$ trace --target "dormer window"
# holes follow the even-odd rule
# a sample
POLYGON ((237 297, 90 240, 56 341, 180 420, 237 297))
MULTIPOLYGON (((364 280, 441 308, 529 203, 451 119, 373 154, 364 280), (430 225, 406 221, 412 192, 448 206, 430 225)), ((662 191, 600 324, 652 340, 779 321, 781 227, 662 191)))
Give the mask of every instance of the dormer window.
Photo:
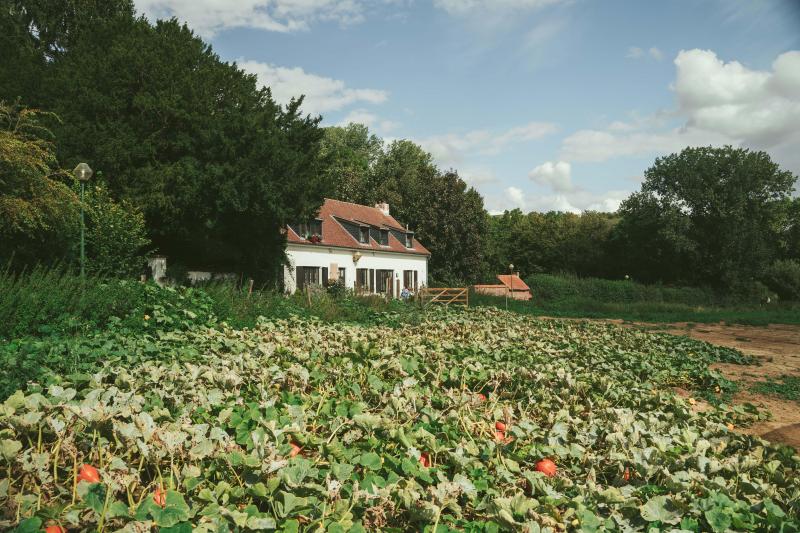
POLYGON ((361 226, 360 229, 359 238, 359 242, 363 244, 368 244, 369 242, 369 227, 365 226, 361 226))
POLYGON ((322 219, 315 219, 311 221, 298 224, 299 235, 308 240, 314 240, 318 242, 322 239, 322 219))
POLYGON ((405 236, 405 244, 406 248, 412 248, 413 246, 413 234, 411 233, 406 233, 405 236))
POLYGON ((388 246, 389 242, 389 231, 386 229, 381 229, 380 232, 380 244, 384 246, 388 246))

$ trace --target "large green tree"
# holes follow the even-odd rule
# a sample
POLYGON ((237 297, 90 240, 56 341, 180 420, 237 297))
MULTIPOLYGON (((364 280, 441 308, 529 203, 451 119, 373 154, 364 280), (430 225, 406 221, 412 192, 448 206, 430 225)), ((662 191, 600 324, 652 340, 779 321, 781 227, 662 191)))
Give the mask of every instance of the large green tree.
POLYGON ((646 171, 642 188, 623 203, 620 212, 622 218, 616 238, 620 243, 620 254, 632 273, 645 280, 671 282, 677 281, 731 287, 757 279, 779 253, 789 214, 790 198, 796 178, 792 173, 781 169, 766 153, 728 146, 722 148, 702 147, 685 149, 681 152, 657 159, 654 165, 646 171))
MULTIPOLYGON (((32 47, 47 57, 29 94, 17 94, 36 106, 57 112, 63 121, 52 126, 57 136, 59 159, 68 166, 84 160, 103 172, 112 197, 130 202, 144 211, 150 236, 160 251, 187 265, 241 271, 267 278, 278 272, 285 242, 278 229, 288 221, 308 216, 319 207, 326 189, 319 152, 322 133, 316 118, 301 115, 299 99, 284 108, 274 101, 268 89, 258 88, 256 78, 221 60, 205 42, 175 20, 152 23, 133 15, 129 2, 108 3, 105 11, 89 1, 65 1, 73 10, 58 18, 56 9, 37 12, 31 7, 32 28, 48 28, 47 46, 30 36, 32 47)), ((47 3, 15 2, 36 7, 47 3)))
POLYGON ((551 211, 546 213, 534 212, 523 214, 518 208, 492 217, 490 223, 489 241, 487 247, 488 280, 498 273, 507 272, 510 264, 524 276, 540 272, 566 272, 586 276, 604 276, 612 274, 608 253, 608 244, 612 230, 618 219, 614 214, 591 212, 577 214, 551 211))
POLYGON ((484 248, 487 229, 487 217, 480 194, 464 182, 454 170, 443 172, 436 166, 431 155, 420 146, 408 140, 395 141, 386 146, 379 137, 369 134, 367 126, 352 124, 345 128, 329 128, 324 144, 327 169, 327 180, 338 185, 333 194, 338 199, 370 205, 380 202, 388 202, 393 217, 409 226, 419 240, 431 251, 430 276, 436 282, 452 284, 478 281, 482 275, 484 248))
MULTIPOLYGON (((40 123, 46 113, 0 102, 0 263, 10 262, 12 269, 20 269, 37 262, 78 267, 79 217, 80 204, 79 185, 70 172, 60 169, 53 148, 53 134, 40 123)), ((102 184, 96 181, 88 188, 84 205, 86 225, 87 272, 111 275, 136 275, 142 271, 145 250, 149 243, 145 235, 144 221, 140 212, 128 204, 113 201, 102 184)))
POLYGON ((334 126, 326 128, 322 144, 321 154, 326 164, 324 173, 327 182, 331 184, 333 189, 331 193, 335 197, 362 204, 370 202, 374 199, 373 169, 382 153, 383 143, 381 138, 369 132, 367 126, 355 122, 343 127, 334 126))

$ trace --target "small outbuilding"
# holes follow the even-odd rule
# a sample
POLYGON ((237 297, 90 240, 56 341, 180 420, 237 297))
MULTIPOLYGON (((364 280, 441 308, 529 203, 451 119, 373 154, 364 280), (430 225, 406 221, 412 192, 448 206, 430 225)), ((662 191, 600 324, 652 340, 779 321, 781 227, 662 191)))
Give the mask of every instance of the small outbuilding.
POLYGON ((502 274, 496 276, 501 284, 490 284, 474 285, 475 293, 504 297, 509 297, 517 300, 528 301, 532 299, 532 295, 530 289, 524 281, 520 278, 518 274, 502 274))

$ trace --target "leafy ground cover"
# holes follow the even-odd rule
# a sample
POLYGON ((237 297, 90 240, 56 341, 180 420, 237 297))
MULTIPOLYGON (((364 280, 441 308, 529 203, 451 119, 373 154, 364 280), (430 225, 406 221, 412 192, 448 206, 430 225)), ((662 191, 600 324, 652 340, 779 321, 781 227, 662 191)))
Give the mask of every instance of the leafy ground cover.
POLYGON ((698 412, 695 400, 676 397, 671 387, 723 395, 729 383, 707 367, 713 361, 748 363, 741 353, 689 339, 602 324, 550 321, 485 308, 465 311, 436 310, 407 326, 338 324, 302 317, 262 321, 250 330, 209 323, 175 329, 157 327, 135 335, 112 330, 73 340, 69 348, 95 353, 94 366, 42 371, 26 389, 9 395, 0 408, 3 478, 0 482, 1 527, 31 532, 56 523, 70 530, 178 531, 281 530, 371 531, 626 530, 798 530, 800 458, 794 450, 731 431, 758 416, 752 408, 717 402, 698 412), (554 461, 558 472, 552 478, 536 469, 542 458, 554 461))
POLYGON ((758 384, 753 388, 757 392, 773 395, 790 400, 794 400, 800 402, 800 377, 796 376, 784 375, 777 379, 772 379, 758 384))

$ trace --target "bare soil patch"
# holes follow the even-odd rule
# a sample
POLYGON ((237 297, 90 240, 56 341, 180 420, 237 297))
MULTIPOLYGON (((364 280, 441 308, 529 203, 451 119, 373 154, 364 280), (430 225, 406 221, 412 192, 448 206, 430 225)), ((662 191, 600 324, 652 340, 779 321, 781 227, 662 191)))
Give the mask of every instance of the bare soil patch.
POLYGON ((756 393, 752 390, 755 384, 786 375, 800 376, 800 325, 773 325, 762 327, 739 325, 674 323, 661 326, 651 324, 638 324, 647 327, 653 327, 670 334, 684 335, 714 344, 738 349, 744 353, 757 357, 761 363, 758 367, 719 363, 712 366, 727 378, 739 383, 740 391, 732 397, 735 403, 749 402, 771 413, 772 418, 741 430, 746 433, 757 435, 770 441, 788 444, 800 450, 800 403, 769 395, 756 393))
MULTIPOLYGON (((739 383, 740 389, 733 397, 733 403, 750 403, 772 414, 771 420, 759 422, 748 428, 738 428, 740 432, 759 436, 772 442, 787 444, 800 451, 800 402, 784 399, 771 395, 761 394, 752 390, 757 383, 779 378, 784 375, 800 376, 800 325, 782 325, 774 324, 767 326, 730 325, 722 323, 706 323, 700 324, 687 322, 662 324, 633 322, 616 319, 573 319, 602 321, 629 327, 641 327, 653 331, 686 336, 718 345, 735 348, 746 354, 754 356, 761 362, 757 366, 720 363, 711 365, 728 379, 739 383)), ((702 410, 706 407, 699 399, 696 410, 702 410)), ((677 394, 688 397, 688 391, 676 390, 677 394)))

